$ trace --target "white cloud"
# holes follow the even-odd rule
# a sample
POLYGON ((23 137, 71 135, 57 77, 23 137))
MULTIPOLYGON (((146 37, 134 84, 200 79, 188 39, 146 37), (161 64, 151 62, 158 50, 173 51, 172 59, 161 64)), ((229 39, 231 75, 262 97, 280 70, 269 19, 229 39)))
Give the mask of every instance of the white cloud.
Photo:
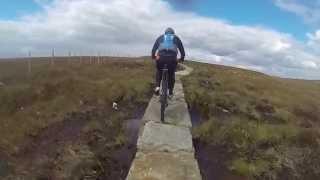
POLYGON ((320 52, 319 49, 320 51, 320 30, 317 30, 316 32, 312 34, 313 33, 308 33, 307 35, 309 40, 308 41, 308 47, 314 49, 316 51, 320 52))
MULTIPOLYGON (((30 49, 36 55, 50 55, 51 48, 55 48, 57 53, 66 55, 70 50, 81 54, 95 54, 99 52, 106 54, 137 55, 148 55, 156 38, 168 26, 174 27, 186 46, 186 50, 189 58, 211 63, 216 63, 241 67, 262 71, 270 74, 288 77, 320 79, 320 62, 318 56, 315 52, 305 50, 310 45, 295 40, 291 35, 277 32, 273 30, 260 27, 242 26, 234 25, 219 19, 202 17, 193 13, 179 12, 172 9, 169 3, 161 0, 55 0, 49 4, 44 4, 44 10, 38 13, 26 16, 17 21, 0 21, 0 56, 25 56, 30 49)), ((310 41, 314 35, 310 35, 310 41)))
POLYGON ((307 68, 309 68, 318 69, 318 66, 315 62, 311 61, 302 61, 303 66, 307 68))
POLYGON ((320 27, 320 0, 309 0, 305 1, 299 0, 274 0, 275 4, 279 7, 289 12, 291 12, 303 18, 306 23, 320 27))

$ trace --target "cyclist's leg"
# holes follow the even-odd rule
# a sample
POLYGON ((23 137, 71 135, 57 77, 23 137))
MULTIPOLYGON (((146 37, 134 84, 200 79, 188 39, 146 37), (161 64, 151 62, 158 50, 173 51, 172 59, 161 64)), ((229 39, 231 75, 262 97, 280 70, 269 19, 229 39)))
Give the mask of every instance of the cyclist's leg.
POLYGON ((172 95, 173 93, 174 86, 175 82, 175 74, 177 63, 176 58, 174 57, 169 57, 171 58, 167 60, 169 61, 168 65, 169 63, 168 67, 169 65, 168 69, 169 83, 169 94, 172 95))
POLYGON ((156 75, 156 87, 160 87, 160 85, 162 78, 162 70, 164 66, 163 60, 161 57, 160 59, 156 61, 156 66, 157 70, 156 75))

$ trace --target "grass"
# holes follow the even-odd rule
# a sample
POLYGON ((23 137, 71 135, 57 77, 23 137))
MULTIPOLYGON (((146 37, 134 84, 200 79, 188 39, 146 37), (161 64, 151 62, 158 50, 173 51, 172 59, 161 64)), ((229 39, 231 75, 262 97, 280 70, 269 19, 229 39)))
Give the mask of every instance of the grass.
MULTIPOLYGON (((125 139, 123 132, 123 121, 127 118, 132 118, 139 107, 144 107, 148 102, 151 96, 154 69, 150 60, 146 58, 134 59, 109 58, 99 64, 92 64, 84 63, 80 64, 78 60, 68 61, 63 58, 56 58, 54 66, 50 66, 49 59, 40 58, 32 60, 32 74, 28 74, 27 61, 23 60, 0 61, 0 81, 5 85, 0 87, 0 152, 13 156, 21 151, 22 145, 31 137, 36 137, 44 131, 53 125, 67 120, 69 116, 77 120, 85 119, 87 122, 82 132, 85 134, 92 133, 88 136, 92 137, 94 132, 105 139, 103 142, 108 145, 108 150, 113 149, 124 143, 125 139), (112 109, 113 102, 117 102, 119 107, 118 112, 112 109)), ((92 150, 97 156, 101 156, 101 151, 109 152, 104 146, 95 142, 91 144, 89 137, 88 142, 91 146, 92 150), (99 149, 98 144, 105 148, 99 149)))
POLYGON ((320 134, 319 130, 320 120, 320 85, 318 81, 310 81, 286 79, 265 75, 261 73, 240 69, 216 65, 212 65, 196 63, 188 64, 193 67, 195 71, 189 76, 183 79, 187 101, 190 107, 198 110, 203 121, 201 125, 193 130, 194 137, 209 146, 225 149, 225 154, 229 157, 225 161, 224 166, 232 172, 250 179, 298 179, 303 180, 320 178, 318 167, 320 167, 320 160, 314 156, 320 156, 320 134))

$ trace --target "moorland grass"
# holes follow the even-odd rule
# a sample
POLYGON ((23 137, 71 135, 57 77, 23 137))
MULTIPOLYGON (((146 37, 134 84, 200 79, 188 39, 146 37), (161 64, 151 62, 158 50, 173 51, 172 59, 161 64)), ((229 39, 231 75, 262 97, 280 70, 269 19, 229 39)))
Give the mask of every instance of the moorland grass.
POLYGON ((311 81, 284 79, 270 76, 260 73, 241 69, 222 66, 197 63, 193 62, 188 64, 194 68, 194 72, 183 80, 187 101, 190 107, 198 110, 204 122, 193 130, 193 137, 210 146, 225 149, 225 153, 228 157, 224 164, 225 168, 236 174, 243 176, 249 179, 292 179, 307 180, 320 178, 320 159, 314 157, 320 157, 320 135, 319 131, 320 119, 320 86, 318 81, 311 81))
POLYGON ((78 112, 90 107, 102 107, 111 112, 113 102, 117 102, 122 114, 133 114, 136 109, 139 105, 146 104, 149 100, 153 77, 153 68, 150 59, 124 59, 116 60, 111 58, 98 64, 88 64, 89 60, 81 64, 77 60, 69 61, 65 58, 56 58, 54 66, 50 66, 50 60, 38 58, 32 60, 32 74, 28 74, 27 61, 23 60, 13 60, 0 62, 0 82, 6 84, 0 88, 0 149, 7 152, 12 152, 17 151, 18 146, 29 136, 36 136, 43 129, 49 126, 53 123, 63 120, 65 115, 72 112, 78 112))

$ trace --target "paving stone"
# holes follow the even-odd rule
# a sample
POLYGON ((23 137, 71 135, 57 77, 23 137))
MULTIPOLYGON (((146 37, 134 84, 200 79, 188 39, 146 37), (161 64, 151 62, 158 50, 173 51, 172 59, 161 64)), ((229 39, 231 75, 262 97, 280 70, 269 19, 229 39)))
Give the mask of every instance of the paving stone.
POLYGON ((127 180, 201 180, 201 176, 199 170, 197 162, 192 153, 174 153, 158 152, 144 153, 138 152, 134 162, 127 177, 127 180))
MULTIPOLYGON (((179 96, 180 92, 176 92, 176 93, 173 98, 173 99, 168 101, 168 106, 165 111, 165 122, 169 124, 173 124, 179 126, 188 127, 192 127, 190 116, 189 114, 187 105, 184 99, 184 96, 179 96)), ((160 122, 160 109, 161 105, 159 101, 159 97, 157 96, 153 96, 149 103, 149 104, 144 115, 143 120, 145 122, 152 121, 156 122, 160 122)))
POLYGON ((194 155, 194 148, 192 142, 192 136, 190 130, 192 125, 184 95, 182 83, 180 79, 181 76, 188 75, 192 70, 191 68, 184 66, 185 70, 181 72, 177 73, 177 77, 174 97, 169 102, 169 104, 165 112, 165 124, 160 123, 160 104, 158 96, 154 96, 150 101, 143 118, 145 125, 141 130, 137 144, 138 150, 126 180, 201 180, 201 177, 198 165, 194 155))
POLYGON ((157 123, 150 121, 145 125, 143 133, 141 137, 139 138, 138 143, 138 150, 145 151, 154 151, 175 152, 182 151, 194 153, 194 150, 192 142, 192 136, 189 129, 188 128, 175 126, 164 124, 157 123))

